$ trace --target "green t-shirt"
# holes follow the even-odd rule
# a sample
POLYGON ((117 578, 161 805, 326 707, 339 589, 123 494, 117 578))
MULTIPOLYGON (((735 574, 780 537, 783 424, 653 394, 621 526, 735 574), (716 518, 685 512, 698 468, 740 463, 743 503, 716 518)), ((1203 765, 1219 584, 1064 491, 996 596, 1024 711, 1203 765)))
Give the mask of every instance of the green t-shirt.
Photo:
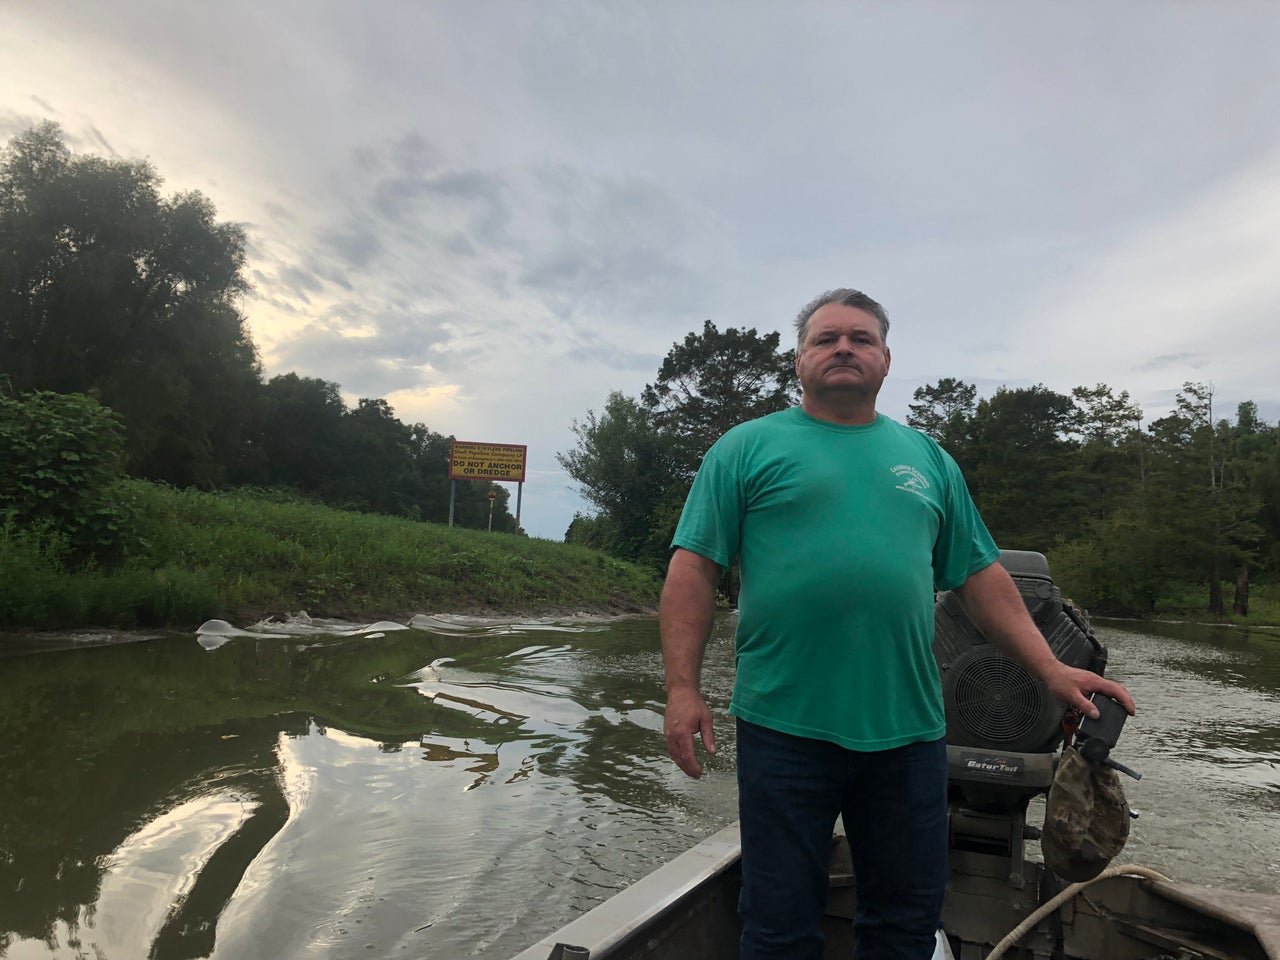
POLYGON ((736 678, 730 712, 747 721, 791 734, 827 740, 855 750, 880 750, 944 736, 945 722, 938 670, 932 653, 934 589, 952 589, 995 560, 999 551, 974 507, 957 464, 933 440, 882 415, 864 426, 842 426, 818 420, 797 407, 731 428, 706 454, 687 500, 672 543, 727 567, 738 558, 742 576, 736 644, 736 678))

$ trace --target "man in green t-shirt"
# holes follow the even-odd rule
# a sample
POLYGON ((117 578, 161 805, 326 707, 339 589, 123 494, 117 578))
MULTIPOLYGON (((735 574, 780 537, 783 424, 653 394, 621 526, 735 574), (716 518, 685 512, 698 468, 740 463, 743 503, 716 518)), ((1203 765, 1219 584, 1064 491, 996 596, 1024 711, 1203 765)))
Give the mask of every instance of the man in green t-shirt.
POLYGON ((890 365, 887 316, 880 304, 858 291, 840 288, 817 297, 799 313, 796 368, 803 391, 801 406, 731 428, 706 454, 678 524, 660 611, 668 699, 664 729, 672 759, 692 778, 701 776, 693 736, 715 752, 712 716, 699 690, 700 669, 720 575, 737 558, 741 572, 735 682, 730 711, 737 719, 739 809, 743 843, 742 960, 821 958, 830 835, 842 813, 859 882, 854 936, 858 960, 931 957, 945 885, 947 835, 945 725, 938 670, 932 654, 934 590, 954 590, 982 632, 1041 679, 1056 698, 1094 718, 1089 696, 1099 691, 1134 709, 1122 685, 1057 661, 1034 624, 971 500, 957 465, 934 441, 877 413, 875 402, 890 365))

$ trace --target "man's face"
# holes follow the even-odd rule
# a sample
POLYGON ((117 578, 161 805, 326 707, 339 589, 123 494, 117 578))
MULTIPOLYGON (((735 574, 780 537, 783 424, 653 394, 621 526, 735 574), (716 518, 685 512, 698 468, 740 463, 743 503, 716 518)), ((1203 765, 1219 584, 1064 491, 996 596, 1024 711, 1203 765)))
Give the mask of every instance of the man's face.
POLYGON ((838 304, 826 304, 811 316, 805 340, 796 360, 796 370, 805 394, 817 398, 847 393, 873 397, 877 394, 889 370, 890 352, 882 338, 878 320, 864 310, 838 304))

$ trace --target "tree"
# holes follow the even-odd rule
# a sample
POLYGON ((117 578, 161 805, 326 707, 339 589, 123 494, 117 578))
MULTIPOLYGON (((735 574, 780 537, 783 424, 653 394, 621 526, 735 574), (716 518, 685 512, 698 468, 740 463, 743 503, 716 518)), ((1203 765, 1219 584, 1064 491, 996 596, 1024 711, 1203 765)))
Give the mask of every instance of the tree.
POLYGON ((906 424, 930 436, 946 448, 963 468, 967 459, 965 447, 971 422, 976 409, 976 386, 953 378, 942 378, 935 384, 929 384, 914 391, 906 424))
POLYGON ((608 553, 612 552, 617 541, 617 530, 611 519, 605 514, 587 515, 576 511, 565 533, 563 541, 608 553))
POLYGON ((576 516, 565 535, 569 540, 599 547, 618 557, 664 567, 670 542, 692 479, 705 452, 723 433, 739 423, 787 408, 799 397, 794 350, 779 351, 780 334, 730 328, 722 332, 709 320, 700 332, 691 332, 668 352, 654 382, 645 387, 640 401, 613 391, 600 415, 590 410, 584 420, 572 423, 578 447, 557 455, 560 464, 580 486, 583 494, 600 512, 596 517, 576 516))
POLYGON ((1074 429, 1085 441, 1116 446, 1129 439, 1140 426, 1142 415, 1142 409, 1130 401, 1129 391, 1122 391, 1117 398, 1110 386, 1100 383, 1091 388, 1079 386, 1072 389, 1072 396, 1077 408, 1076 419, 1073 425, 1074 429))
POLYGON ((1255 493, 1261 505, 1258 519, 1268 551, 1264 559, 1273 576, 1280 567, 1280 424, 1256 436, 1257 446, 1250 452, 1255 464, 1253 479, 1255 493))
POLYGON ((45 122, 13 138, 0 156, 0 275, 0 367, 16 391, 87 392, 117 412, 126 425, 126 462, 131 473, 181 484, 213 485, 224 481, 243 453, 245 427, 261 381, 257 361, 236 302, 247 286, 243 277, 245 234, 241 226, 217 222, 213 205, 198 192, 161 197, 159 177, 149 163, 71 155, 57 125, 45 122))
POLYGON ((111 562, 122 560, 132 534, 132 517, 119 489, 124 434, 115 415, 88 396, 38 392, 16 400, 0 394, 0 534, 7 538, 11 531, 63 546, 61 560, 111 562))
POLYGON ((401 516, 416 516, 413 499, 412 438, 410 429, 397 419, 386 399, 361 398, 354 409, 346 411, 341 419, 337 436, 338 459, 329 467, 323 489, 326 502, 345 508, 401 516))
POLYGON ((971 424, 970 462, 966 473, 972 494, 995 539, 1004 547, 1043 550, 1059 537, 1073 535, 1079 522, 1079 498, 1067 478, 1068 460, 1075 446, 1068 438, 1076 413, 1071 397, 1051 391, 1042 384, 1027 388, 999 388, 992 397, 979 402, 971 424))
POLYGON ((329 472, 339 460, 339 444, 343 418, 348 413, 337 383, 289 373, 274 377, 265 384, 262 393, 262 419, 257 442, 266 461, 267 483, 311 494, 320 493, 329 472))
POLYGON ((609 522, 571 526, 570 531, 592 541, 596 547, 608 542, 607 552, 622 559, 648 561, 661 567, 679 507, 687 490, 674 453, 675 437, 659 428, 656 416, 645 406, 619 392, 611 392, 601 415, 589 410, 583 421, 573 421, 572 430, 579 439, 576 449, 557 454, 557 461, 580 486, 583 496, 594 505, 609 522))
POLYGON ((1071 393, 1076 410, 1067 430, 1079 439, 1079 444, 1070 460, 1067 476, 1077 491, 1082 520, 1103 519, 1121 505, 1130 503, 1135 486, 1142 480, 1148 450, 1141 433, 1142 409, 1131 401, 1127 390, 1116 396, 1110 386, 1100 383, 1091 388, 1077 386, 1071 393))
POLYGON ((737 424, 785 409, 797 402, 799 386, 793 349, 779 352, 780 333, 760 334, 753 328, 720 330, 708 319, 701 333, 692 332, 674 345, 665 358, 654 382, 645 386, 641 397, 656 427, 672 437, 674 457, 683 476, 690 481, 706 451, 724 432, 737 424))
POLYGON ((413 462, 416 480, 415 499, 421 519, 439 523, 447 523, 451 495, 454 503, 454 525, 475 529, 487 529, 489 524, 490 492, 494 492, 492 529, 496 532, 523 533, 510 509, 510 485, 501 483, 465 480, 451 481, 448 476, 453 437, 435 433, 420 423, 410 426, 413 462))
POLYGON ((1275 543, 1274 526, 1271 522, 1276 509, 1274 478, 1269 468, 1276 462, 1280 432, 1272 429, 1259 418, 1256 402, 1245 401, 1238 404, 1235 425, 1224 422, 1218 425, 1228 452, 1225 477, 1229 484, 1232 480, 1246 488, 1240 496, 1243 522, 1230 532, 1238 544, 1232 613, 1247 617, 1249 610, 1250 568, 1258 565, 1268 541, 1275 543))
POLYGON ((1212 386, 1188 381, 1177 395, 1173 412, 1148 426, 1153 438, 1153 496, 1158 498, 1158 512, 1170 534, 1170 550, 1181 560, 1186 576, 1208 584, 1208 611, 1218 617, 1226 614, 1222 583, 1225 572, 1251 563, 1263 533, 1257 522, 1261 507, 1251 487, 1248 466, 1238 454, 1230 422, 1214 420, 1212 386))

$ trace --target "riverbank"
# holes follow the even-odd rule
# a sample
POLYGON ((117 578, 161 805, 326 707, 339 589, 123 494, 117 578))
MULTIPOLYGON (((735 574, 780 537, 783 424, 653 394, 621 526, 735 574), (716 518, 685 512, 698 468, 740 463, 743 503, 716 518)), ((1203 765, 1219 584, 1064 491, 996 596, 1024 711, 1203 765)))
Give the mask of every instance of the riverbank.
POLYGON ((1122 622, 1161 624, 1192 624, 1211 627, 1255 628, 1269 630, 1280 629, 1280 584, 1262 584, 1253 588, 1246 616, 1231 612, 1221 617, 1215 617, 1208 612, 1203 588, 1170 598, 1161 603, 1156 614, 1148 618, 1136 618, 1129 615, 1109 611, 1104 607, 1086 607, 1093 618, 1122 622))
POLYGON ((656 610, 661 581, 653 572, 585 548, 556 542, 345 511, 243 491, 216 494, 188 491, 137 481, 127 485, 138 533, 126 563, 117 569, 67 569, 64 548, 54 539, 8 526, 0 536, 0 627, 34 629, 171 627, 185 629, 215 618, 242 624, 304 611, 311 616, 353 620, 404 619, 416 613, 436 611, 470 614, 642 613, 656 610))
MULTIPOLYGON (((128 558, 120 568, 71 568, 65 545, 39 532, 0 525, 0 629, 33 630, 170 628, 193 629, 207 619, 223 619, 240 626, 299 613, 354 622, 404 621, 418 613, 534 616, 653 613, 662 585, 654 572, 581 546, 338 510, 255 490, 215 494, 181 490, 136 480, 124 485, 134 522, 128 558)), ((1259 584, 1254 587, 1248 617, 1230 616, 1219 622, 1242 627, 1280 626, 1280 584, 1259 584)), ((1190 588, 1181 596, 1166 599, 1154 620, 1207 622, 1202 588, 1190 588)), ((1109 616, 1105 609, 1093 609, 1085 596, 1074 597, 1096 616, 1109 616)))

